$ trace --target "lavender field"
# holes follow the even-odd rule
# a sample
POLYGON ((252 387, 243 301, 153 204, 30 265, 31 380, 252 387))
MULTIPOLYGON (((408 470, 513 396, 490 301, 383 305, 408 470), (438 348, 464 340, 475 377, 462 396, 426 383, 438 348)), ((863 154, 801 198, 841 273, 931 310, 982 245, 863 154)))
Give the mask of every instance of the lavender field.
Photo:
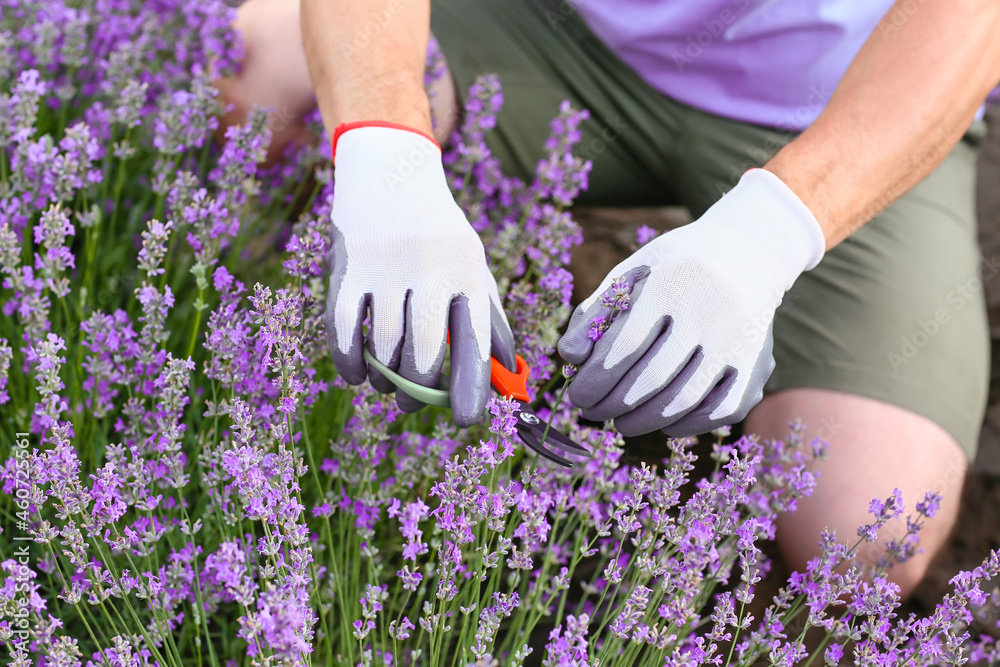
MULTIPOLYGON (((851 535, 817 534, 826 554, 788 577, 769 558, 775 518, 813 490, 826 446, 792 429, 783 443, 730 435, 727 428, 696 441, 663 438, 655 461, 633 460, 612 424, 594 425, 560 397, 572 374, 554 353, 560 331, 570 315, 574 284, 570 264, 584 237, 571 205, 586 185, 590 163, 573 153, 586 110, 562 106, 530 184, 505 176, 484 141, 503 102, 503 81, 484 75, 466 95, 464 123, 445 147, 445 163, 454 196, 483 240, 520 353, 532 366, 530 393, 537 414, 589 450, 571 469, 535 457, 514 438, 518 402, 494 396, 486 419, 471 429, 457 429, 444 408, 403 415, 391 397, 340 381, 329 358, 324 322, 334 180, 329 143, 314 112, 315 145, 292 145, 277 165, 264 165, 274 110, 258 110, 242 125, 219 129, 224 109, 214 82, 238 68, 242 51, 230 8, 219 0, 0 0, 0 531, 0 652, 11 666, 466 665, 927 665, 1000 663, 994 623, 1000 600, 989 581, 1000 572, 1000 553, 987 547, 916 604, 904 608, 885 571, 918 550, 920 525, 938 509, 939 497, 852 499, 871 508, 870 522, 851 535), (852 554, 895 517, 906 517, 907 533, 888 544, 884 561, 872 570, 853 563, 852 554)), ((428 51, 427 84, 442 74, 434 44, 428 51)), ((628 288, 606 295, 619 314, 628 308, 628 288)), ((643 225, 625 243, 641 245, 659 232, 643 225)))

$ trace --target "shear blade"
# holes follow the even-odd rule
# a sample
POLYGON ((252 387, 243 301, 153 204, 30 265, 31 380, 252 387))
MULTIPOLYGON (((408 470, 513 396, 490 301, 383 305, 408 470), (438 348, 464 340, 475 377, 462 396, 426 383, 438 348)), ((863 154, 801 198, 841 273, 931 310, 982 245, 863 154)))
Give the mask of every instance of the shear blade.
POLYGON ((537 434, 532 430, 528 428, 519 426, 517 429, 518 436, 524 444, 534 451, 548 459, 560 465, 567 467, 572 467, 572 462, 550 450, 546 449, 541 443, 537 434))
POLYGON ((541 444, 541 439, 544 433, 546 443, 550 442, 563 449, 589 454, 589 451, 564 434, 554 428, 549 428, 547 433, 545 433, 546 423, 541 421, 534 424, 519 422, 519 426, 534 433, 537 441, 541 444))

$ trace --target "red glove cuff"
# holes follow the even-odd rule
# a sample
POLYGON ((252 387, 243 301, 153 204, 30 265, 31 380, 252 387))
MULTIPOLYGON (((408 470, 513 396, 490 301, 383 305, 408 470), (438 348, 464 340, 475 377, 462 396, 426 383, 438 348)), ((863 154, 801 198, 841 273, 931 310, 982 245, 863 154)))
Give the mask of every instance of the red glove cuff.
POLYGON ((335 128, 332 140, 332 155, 335 163, 337 143, 341 135, 350 130, 365 127, 379 127, 403 130, 417 134, 429 140, 441 150, 440 144, 429 134, 405 125, 384 121, 357 121, 355 122, 342 123, 335 128))

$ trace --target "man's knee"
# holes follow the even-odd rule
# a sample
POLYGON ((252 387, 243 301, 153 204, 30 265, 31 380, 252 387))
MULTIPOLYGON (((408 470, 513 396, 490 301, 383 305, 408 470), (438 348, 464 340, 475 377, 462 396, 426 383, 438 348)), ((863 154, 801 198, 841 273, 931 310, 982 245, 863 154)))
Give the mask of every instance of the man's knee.
POLYGON ((806 435, 830 441, 828 459, 817 464, 819 481, 812 497, 801 500, 797 512, 778 517, 778 540, 789 569, 802 571, 810 559, 821 554, 817 541, 822 530, 835 530, 838 540, 853 545, 858 539, 857 526, 872 522, 873 517, 866 512, 873 497, 883 499, 897 487, 901 489, 905 508, 901 515, 884 523, 875 542, 862 545, 854 554, 866 570, 873 571, 891 554, 886 540, 906 540, 908 515, 924 524, 918 534, 920 551, 911 558, 886 570, 886 576, 909 595, 927 571, 934 556, 945 546, 958 517, 960 497, 968 463, 966 453, 950 433, 924 416, 884 402, 853 395, 822 390, 790 390, 767 397, 747 428, 765 437, 782 438, 788 433, 780 427, 797 416, 808 426, 806 435), (929 491, 943 498, 932 518, 920 517, 916 507, 929 491))

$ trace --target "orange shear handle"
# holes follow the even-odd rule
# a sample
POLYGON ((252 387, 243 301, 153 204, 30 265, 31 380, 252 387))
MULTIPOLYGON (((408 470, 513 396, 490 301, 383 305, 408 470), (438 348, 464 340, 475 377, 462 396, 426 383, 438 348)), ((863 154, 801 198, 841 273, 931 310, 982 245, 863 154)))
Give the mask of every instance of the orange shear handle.
POLYGON ((500 362, 495 358, 491 356, 491 383, 502 396, 510 396, 524 403, 529 402, 527 384, 530 372, 530 366, 520 355, 516 355, 516 372, 511 372, 500 362))
MULTIPOLYGON (((490 357, 491 371, 491 384, 503 396, 510 396, 524 403, 530 402, 527 388, 527 384, 531 369, 527 362, 519 355, 515 354, 516 362, 516 371, 512 372, 494 357, 490 357)), ((446 343, 450 345, 450 330, 446 334, 446 343)))

